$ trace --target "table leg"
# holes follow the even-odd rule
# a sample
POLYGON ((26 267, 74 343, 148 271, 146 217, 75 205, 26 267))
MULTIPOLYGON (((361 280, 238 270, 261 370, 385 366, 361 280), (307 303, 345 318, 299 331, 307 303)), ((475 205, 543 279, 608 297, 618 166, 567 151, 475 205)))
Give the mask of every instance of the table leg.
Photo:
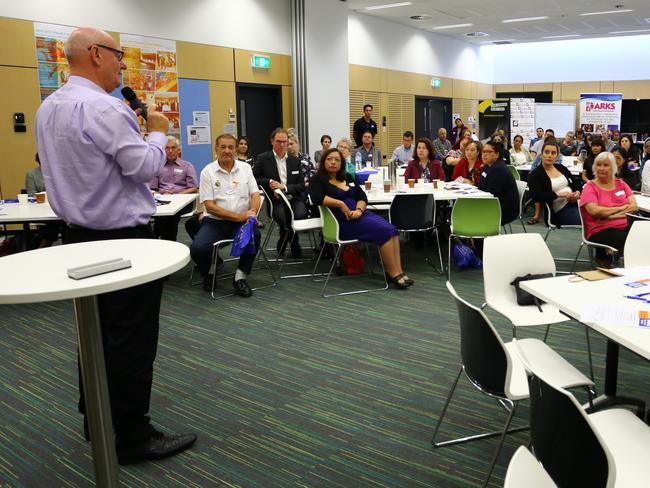
POLYGON ((97 297, 93 296, 74 299, 77 331, 79 343, 79 351, 85 398, 86 411, 92 448, 96 485, 100 488, 111 488, 119 486, 114 436, 106 375, 97 297))
POLYGON ((639 399, 623 396, 617 396, 617 381, 619 350, 619 346, 615 341, 607 340, 605 380, 604 393, 593 401, 595 411, 620 405, 632 405, 637 407, 637 416, 642 419, 645 419, 645 402, 639 399))

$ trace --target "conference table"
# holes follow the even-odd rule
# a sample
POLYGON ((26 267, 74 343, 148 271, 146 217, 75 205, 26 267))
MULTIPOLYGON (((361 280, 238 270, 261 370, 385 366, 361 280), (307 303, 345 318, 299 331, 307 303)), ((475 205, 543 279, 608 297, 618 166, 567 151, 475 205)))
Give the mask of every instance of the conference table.
MULTIPOLYGON (((562 160, 562 164, 569 170, 571 174, 576 176, 581 174, 583 169, 583 165, 579 161, 578 157, 574 156, 564 156, 562 160)), ((514 167, 521 173, 526 172, 530 172, 532 164, 526 164, 524 165, 519 165, 514 167)))
POLYGON ((492 197, 491 193, 482 191, 471 185, 462 183, 448 182, 439 182, 439 188, 434 188, 433 183, 428 183, 416 184, 413 188, 409 188, 408 184, 399 184, 389 192, 385 192, 382 184, 380 185, 373 182, 371 190, 366 192, 369 205, 382 204, 390 204, 396 195, 415 195, 432 194, 435 201, 452 201, 461 198, 481 198, 492 197))
POLYGON ((559 309, 568 316, 582 323, 607 338, 606 365, 604 395, 597 399, 595 406, 609 406, 619 404, 635 404, 641 410, 645 404, 638 400, 617 396, 617 380, 619 347, 622 346, 645 359, 650 361, 650 321, 643 320, 643 311, 650 311, 650 266, 645 268, 617 269, 624 276, 595 281, 580 280, 576 275, 555 277, 521 282, 520 286, 525 290, 559 309), (619 315, 631 314, 637 325, 624 325, 620 323, 619 315), (597 306, 601 312, 597 315, 584 313, 597 306), (647 292, 648 302, 642 297, 638 296, 647 292), (645 322, 649 325, 638 325, 645 322))
MULTIPOLYGON (((15 203, 8 203, 0 201, 0 224, 22 224, 24 233, 26 237, 25 246, 30 235, 30 224, 38 222, 61 221, 60 217, 56 215, 54 211, 48 203, 42 203, 30 202, 25 204, 15 203)), ((175 215, 188 205, 198 198, 198 194, 154 194, 157 203, 156 210, 153 217, 165 217, 175 215)))
POLYGON ((0 304, 18 304, 73 299, 74 305, 81 371, 83 380, 96 483, 100 487, 113 488, 119 486, 115 448, 99 318, 97 295, 135 286, 162 278, 184 267, 189 261, 189 248, 181 243, 154 239, 125 239, 123 240, 97 241, 57 246, 14 254, 0 258, 0 275, 11 279, 0 280, 0 304), (78 280, 69 278, 68 269, 100 262, 112 258, 121 258, 130 260, 131 267, 78 280))

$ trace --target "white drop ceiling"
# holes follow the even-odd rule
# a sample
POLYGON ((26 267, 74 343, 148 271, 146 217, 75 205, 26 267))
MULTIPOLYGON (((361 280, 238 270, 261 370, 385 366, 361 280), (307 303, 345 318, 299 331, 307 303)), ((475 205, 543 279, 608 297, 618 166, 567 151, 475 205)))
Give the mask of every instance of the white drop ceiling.
MULTIPOLYGON (((456 1, 428 0, 412 0, 411 5, 375 10, 364 10, 370 7, 400 2, 402 0, 347 0, 348 8, 353 11, 479 45, 502 41, 516 43, 623 36, 650 35, 650 0, 622 0, 618 2, 602 0, 559 0, 543 1, 521 0, 460 0, 456 1), (547 16, 547 19, 503 23, 504 20, 547 16), (421 15, 431 17, 421 21, 410 20, 410 16, 421 15), (471 23, 471 26, 434 29, 437 27, 471 23), (615 12, 598 15, 579 15, 605 11, 615 12), (484 33, 484 36, 466 36, 471 33, 484 33)), ((623 59, 634 52, 639 53, 647 50, 631 44, 629 53, 621 53, 623 59)))

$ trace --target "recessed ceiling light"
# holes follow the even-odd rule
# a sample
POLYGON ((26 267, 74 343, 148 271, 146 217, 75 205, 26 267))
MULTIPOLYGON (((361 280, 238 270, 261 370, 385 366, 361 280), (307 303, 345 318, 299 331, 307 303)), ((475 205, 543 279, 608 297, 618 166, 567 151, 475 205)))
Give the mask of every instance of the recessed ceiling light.
POLYGON ((484 32, 469 32, 471 33, 466 33, 465 36, 470 37, 485 37, 490 35, 484 32))
POLYGON ((375 10, 391 8, 406 6, 410 5, 413 3, 411 2, 399 2, 401 3, 396 3, 380 5, 376 6, 367 7, 363 10, 372 11, 370 10, 375 10))
POLYGON ((539 16, 537 17, 519 18, 502 20, 502 23, 510 23, 519 22, 530 21, 541 20, 545 20, 549 18, 548 16, 539 16))
POLYGON ((580 34, 565 34, 567 35, 563 35, 545 36, 541 38, 543 39, 556 39, 563 38, 576 37, 580 37, 580 34))
POLYGON ((471 23, 465 23, 463 24, 445 25, 433 27, 434 30, 450 29, 454 28, 469 27, 474 25, 471 23))
POLYGON ((505 45, 512 44, 512 42, 507 40, 502 40, 504 41, 493 41, 492 44, 497 45, 505 45))
POLYGON ((610 34, 622 34, 633 33, 646 32, 650 32, 650 29, 642 29, 638 30, 634 30, 614 31, 608 33, 610 34))
POLYGON ((633 9, 619 9, 615 10, 595 12, 582 13, 578 15, 583 16, 588 16, 597 15, 610 14, 619 13, 632 12, 635 10, 633 9))
POLYGON ((430 15, 422 14, 420 15, 414 15, 409 17, 411 20, 418 21, 428 20, 432 18, 430 15))
POLYGON ((508 39, 506 40, 494 40, 484 41, 480 43, 482 44, 510 44, 514 41, 516 40, 512 39, 508 39))

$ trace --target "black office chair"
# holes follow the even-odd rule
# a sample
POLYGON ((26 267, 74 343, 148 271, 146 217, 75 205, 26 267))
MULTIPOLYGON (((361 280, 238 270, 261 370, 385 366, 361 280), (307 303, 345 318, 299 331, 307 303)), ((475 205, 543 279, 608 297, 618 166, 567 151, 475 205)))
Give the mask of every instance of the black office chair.
MULTIPOLYGON (((426 249, 427 231, 433 230, 436 240, 439 257, 440 267, 439 273, 444 275, 444 266, 442 258, 438 230, 435 224, 436 220, 436 207, 433 194, 396 194, 389 208, 389 221, 401 232, 411 233, 416 232, 420 232, 424 234, 425 249, 426 249)), ((435 268, 427 256, 426 261, 435 268)))

